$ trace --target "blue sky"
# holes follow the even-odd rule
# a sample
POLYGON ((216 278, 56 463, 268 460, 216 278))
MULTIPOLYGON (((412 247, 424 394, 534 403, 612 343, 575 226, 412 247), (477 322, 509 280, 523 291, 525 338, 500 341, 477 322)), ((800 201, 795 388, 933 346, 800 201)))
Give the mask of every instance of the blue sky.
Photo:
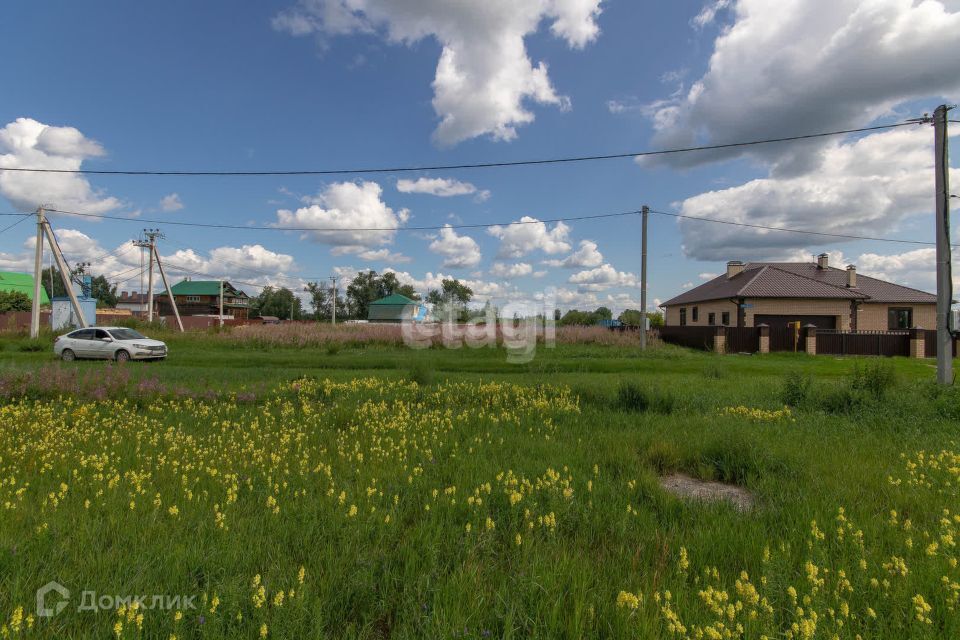
MULTIPOLYGON (((200 3, 40 2, 7 4, 0 27, 0 50, 11 64, 0 66, 0 165, 117 169, 258 170, 442 164, 617 152, 787 135, 890 122, 917 115, 960 94, 960 76, 939 53, 960 46, 960 9, 953 3, 896 0, 811 2, 772 9, 760 0, 652 3, 590 0, 492 0, 481 5, 435 0, 292 0, 267 3, 200 3)), ((932 133, 926 126, 806 145, 777 145, 743 154, 688 156, 657 164, 620 160, 565 165, 366 176, 216 178, 27 176, 0 171, 0 210, 19 212, 47 202, 64 209, 130 217, 132 222, 98 222, 60 215, 53 218, 68 258, 77 262, 113 252, 146 226, 158 226, 169 236, 160 249, 170 263, 244 282, 302 287, 302 280, 363 269, 395 269, 423 291, 447 275, 470 281, 480 295, 502 302, 556 287, 562 307, 637 307, 640 219, 632 217, 511 228, 496 235, 478 228, 435 233, 407 231, 403 227, 501 222, 611 213, 640 207, 775 226, 932 240, 932 133), (306 235, 288 231, 208 230, 140 222, 144 218, 180 222, 313 226, 397 226, 396 233, 306 235)), ((868 242, 837 242, 652 216, 650 223, 650 300, 664 300, 722 270, 726 259, 796 259, 829 250, 835 260, 921 288, 932 287, 933 260, 925 247, 868 242)), ((29 221, 0 235, 0 268, 30 269, 29 221)), ((93 272, 137 276, 139 255, 123 250, 93 265, 93 272)))

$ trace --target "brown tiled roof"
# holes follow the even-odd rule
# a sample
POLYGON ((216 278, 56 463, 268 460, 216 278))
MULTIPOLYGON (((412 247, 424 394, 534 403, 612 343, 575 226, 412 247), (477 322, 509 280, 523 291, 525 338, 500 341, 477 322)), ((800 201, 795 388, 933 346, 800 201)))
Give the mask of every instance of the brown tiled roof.
POLYGON ((740 298, 780 298, 857 299, 870 302, 917 303, 935 303, 936 297, 932 294, 858 274, 856 288, 847 288, 847 274, 845 270, 830 267, 821 269, 814 263, 748 263, 740 274, 730 278, 723 274, 666 302, 662 306, 667 306, 721 299, 740 298))

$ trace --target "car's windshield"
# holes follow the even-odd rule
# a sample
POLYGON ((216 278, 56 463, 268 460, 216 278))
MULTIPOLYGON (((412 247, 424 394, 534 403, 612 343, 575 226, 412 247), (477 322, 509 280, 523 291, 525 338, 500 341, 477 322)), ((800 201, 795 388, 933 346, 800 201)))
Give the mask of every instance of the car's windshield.
POLYGON ((125 328, 115 329, 110 330, 110 334, 117 340, 122 340, 143 339, 146 337, 134 330, 125 328))

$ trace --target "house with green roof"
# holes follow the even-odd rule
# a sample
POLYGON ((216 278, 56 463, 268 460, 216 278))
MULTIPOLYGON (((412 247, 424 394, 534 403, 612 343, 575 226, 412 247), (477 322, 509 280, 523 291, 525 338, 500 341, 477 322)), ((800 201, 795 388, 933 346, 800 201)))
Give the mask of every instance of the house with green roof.
MULTIPOLYGON (((14 272, 6 272, 0 271, 0 291, 16 291, 25 294, 31 301, 33 300, 34 280, 33 276, 30 274, 14 272)), ((40 305, 49 305, 50 303, 47 293, 43 287, 40 288, 40 305)))
POLYGON ((371 302, 368 311, 368 321, 380 323, 397 323, 405 321, 423 322, 427 318, 427 309, 421 302, 413 300, 400 294, 394 294, 384 298, 371 302))
MULTIPOLYGON (((221 280, 193 280, 188 278, 173 285, 171 290, 181 316, 218 316, 220 311, 221 280)), ((223 281, 222 288, 224 316, 236 319, 248 319, 250 303, 248 295, 227 281, 223 281)), ((173 315, 172 308, 166 295, 161 293, 154 296, 160 315, 173 315)))

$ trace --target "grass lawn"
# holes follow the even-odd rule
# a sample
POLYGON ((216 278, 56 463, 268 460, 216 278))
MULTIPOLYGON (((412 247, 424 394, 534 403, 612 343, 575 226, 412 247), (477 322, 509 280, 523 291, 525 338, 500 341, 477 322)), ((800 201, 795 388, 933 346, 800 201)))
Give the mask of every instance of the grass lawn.
POLYGON ((170 336, 171 357, 160 363, 54 362, 47 342, 0 337, 0 638, 521 638, 595 637, 958 638, 960 506, 960 393, 935 387, 933 361, 846 359, 800 355, 720 356, 664 346, 642 354, 635 348, 580 344, 540 350, 529 364, 508 364, 503 349, 418 350, 376 346, 264 347, 212 335, 170 336), (673 472, 741 485, 755 494, 755 507, 744 514, 728 505, 681 501, 660 489, 658 477, 673 472), (35 591, 52 580, 71 590, 67 606, 53 617, 37 618, 35 591), (78 610, 92 591, 104 610, 78 610), (109 596, 147 596, 133 607, 109 596))

